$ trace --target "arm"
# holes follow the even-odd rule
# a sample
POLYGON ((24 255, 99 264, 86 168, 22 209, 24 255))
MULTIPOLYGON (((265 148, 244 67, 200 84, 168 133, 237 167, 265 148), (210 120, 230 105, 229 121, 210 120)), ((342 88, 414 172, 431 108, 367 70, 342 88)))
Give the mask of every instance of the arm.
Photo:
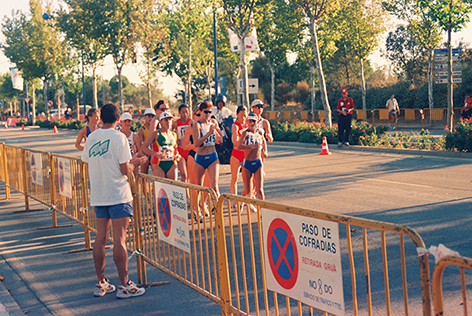
POLYGON ((341 100, 339 100, 337 104, 337 109, 336 109, 338 113, 342 115, 346 115, 346 113, 342 111, 340 103, 341 100))
POLYGON ((77 149, 82 151, 84 148, 85 147, 81 146, 81 143, 85 136, 86 130, 86 128, 84 128, 79 131, 76 141, 75 146, 77 149))
POLYGON ((262 141, 263 141, 262 145, 262 149, 261 156, 262 158, 266 158, 268 157, 268 153, 267 142, 265 138, 265 136, 264 138, 262 134, 261 137, 262 135, 262 141))
POLYGON ((150 130, 149 128, 150 133, 155 131, 157 128, 158 124, 158 120, 157 118, 153 118, 150 123, 150 130))
POLYGON ((263 122, 263 127, 268 140, 270 143, 273 142, 273 138, 271 130, 271 128, 270 124, 268 120, 264 119, 263 122))
POLYGON ((234 146, 235 149, 239 149, 238 146, 238 138, 239 126, 235 125, 237 124, 232 124, 232 142, 234 146))
POLYGON ((145 154, 149 156, 150 156, 154 155, 154 151, 149 148, 151 144, 155 141, 157 133, 157 131, 153 131, 155 132, 150 133, 144 142, 141 146, 141 151, 145 154))
POLYGON ((189 127, 185 130, 184 138, 182 140, 181 145, 180 145, 182 149, 187 150, 195 149, 195 147, 190 141, 190 136, 192 135, 193 129, 193 123, 190 123, 189 127))
POLYGON ((201 137, 200 138, 200 133, 201 129, 200 124, 196 123, 197 124, 193 124, 193 135, 194 143, 195 147, 198 147, 204 143, 206 139, 207 139, 215 132, 215 128, 216 128, 214 124, 211 124, 209 131, 209 132, 201 137))
POLYGON ((133 145, 135 146, 135 150, 134 152, 138 153, 139 158, 140 157, 144 155, 140 152, 141 148, 141 143, 140 139, 137 135, 133 133, 133 145))
POLYGON ((138 157, 136 153, 135 155, 133 155, 132 159, 124 163, 120 164, 120 169, 123 175, 127 176, 131 173, 143 163, 147 158, 148 157, 144 156, 139 158, 138 157))
POLYGON ((255 149, 259 147, 260 146, 259 144, 255 144, 245 145, 243 143, 246 139, 248 135, 247 132, 248 131, 243 131, 241 137, 238 142, 238 149, 241 150, 255 149))

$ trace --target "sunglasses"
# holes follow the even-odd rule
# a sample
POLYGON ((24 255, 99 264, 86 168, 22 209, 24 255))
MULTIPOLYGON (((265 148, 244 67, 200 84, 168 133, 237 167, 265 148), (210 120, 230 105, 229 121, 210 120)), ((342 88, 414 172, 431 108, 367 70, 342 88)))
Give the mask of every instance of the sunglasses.
POLYGON ((156 115, 151 114, 147 114, 144 116, 154 117, 156 115))
POLYGON ((202 115, 200 114, 194 114, 194 116, 199 117, 202 115))
POLYGON ((171 109, 169 108, 162 108, 158 110, 162 111, 167 111, 171 109))
POLYGON ((261 109, 263 107, 259 106, 252 106, 252 108, 257 108, 261 109))
POLYGON ((211 112, 212 111, 206 110, 202 111, 206 114, 210 114, 211 112))

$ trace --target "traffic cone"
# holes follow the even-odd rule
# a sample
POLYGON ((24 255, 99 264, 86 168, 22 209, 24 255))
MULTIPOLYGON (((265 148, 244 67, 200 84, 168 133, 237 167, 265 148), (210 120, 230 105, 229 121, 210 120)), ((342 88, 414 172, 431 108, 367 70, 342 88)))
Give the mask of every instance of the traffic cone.
POLYGON ((58 131, 57 126, 54 126, 53 131, 55 134, 58 134, 58 131))
POLYGON ((22 124, 22 129, 24 132, 24 124, 22 124))
POLYGON ((333 154, 329 151, 327 140, 326 137, 323 137, 322 144, 322 151, 318 154, 321 155, 329 155, 333 154))
POLYGON ((7 129, 8 129, 8 125, 9 124, 5 123, 4 128, 7 129))

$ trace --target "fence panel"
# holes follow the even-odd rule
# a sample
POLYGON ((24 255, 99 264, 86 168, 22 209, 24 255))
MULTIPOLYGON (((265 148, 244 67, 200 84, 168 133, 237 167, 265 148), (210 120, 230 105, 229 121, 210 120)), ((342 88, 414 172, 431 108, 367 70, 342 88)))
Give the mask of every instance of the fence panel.
POLYGON ((9 146, 11 145, 5 145, 6 167, 7 176, 9 181, 9 187, 19 192, 25 194, 24 175, 25 170, 23 162, 23 149, 19 147, 9 146))
POLYGON ((24 149, 26 177, 27 191, 28 196, 48 206, 52 206, 50 181, 51 171, 49 164, 50 154, 46 152, 37 151, 28 149, 24 149))
POLYGON ((344 291, 345 310, 347 315, 416 315, 420 314, 431 315, 428 255, 418 257, 416 248, 424 247, 424 243, 416 232, 407 227, 346 216, 335 215, 256 200, 224 193, 219 200, 217 216, 218 256, 220 267, 222 277, 227 274, 227 278, 221 280, 223 307, 223 314, 258 315, 265 311, 265 315, 300 315, 314 312, 313 308, 287 296, 267 290, 265 278, 269 264, 264 262, 261 212, 261 208, 270 210, 338 223, 340 236, 344 291), (257 211, 251 213, 249 205, 255 206, 257 211), (223 212, 223 207, 229 210, 227 214, 223 212), (418 259, 420 264, 420 272, 418 275, 418 259), (359 273, 364 276, 358 278, 359 273))
POLYGON ((215 219, 212 210, 216 210, 217 202, 216 194, 211 189, 177 181, 142 174, 138 174, 137 179, 139 186, 139 202, 136 206, 140 214, 140 221, 137 225, 142 237, 142 246, 141 251, 145 261, 156 267, 221 305, 221 300, 219 294, 215 230, 215 219), (160 192, 156 192, 156 184, 170 185, 186 190, 188 197, 188 205, 184 206, 188 213, 187 218, 178 220, 187 222, 182 225, 189 225, 190 254, 159 238, 158 226, 159 222, 159 211, 163 209, 155 204, 162 203, 160 192))
POLYGON ((467 283, 469 284, 469 289, 470 291, 471 277, 469 272, 468 275, 469 282, 466 281, 466 276, 465 269, 472 270, 472 259, 464 257, 445 256, 438 261, 433 271, 432 284, 434 311, 435 315, 458 315, 457 311, 458 307, 462 305, 463 315, 468 315, 468 308, 471 304, 467 297, 467 283), (443 284, 444 272, 447 266, 458 267, 460 276, 460 291, 457 285, 457 278, 452 275, 453 271, 447 271, 452 272, 447 275, 448 280, 447 285, 443 284), (443 290, 445 286, 449 292, 445 305, 444 300, 443 290))

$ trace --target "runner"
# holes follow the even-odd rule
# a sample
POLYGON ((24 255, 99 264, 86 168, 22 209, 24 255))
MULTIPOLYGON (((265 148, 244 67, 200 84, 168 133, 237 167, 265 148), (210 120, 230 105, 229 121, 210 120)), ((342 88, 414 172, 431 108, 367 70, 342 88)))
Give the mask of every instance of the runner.
MULTIPOLYGON (((139 139, 140 141, 140 145, 142 145, 150 133, 150 127, 152 119, 156 116, 155 114, 155 110, 152 108, 147 108, 144 113, 145 119, 143 126, 139 129, 138 134, 139 139)), ((151 156, 148 156, 149 159, 144 162, 141 166, 141 172, 145 174, 148 174, 150 162, 151 160, 151 156)), ((145 153, 141 151, 141 153, 143 153, 144 154, 145 153)))
MULTIPOLYGON (((253 189, 252 187, 254 178, 255 191, 258 199, 263 200, 265 199, 263 188, 263 157, 264 159, 267 151, 267 144, 263 136, 263 132, 259 129, 255 128, 259 117, 254 113, 250 113, 247 118, 247 122, 248 126, 246 130, 244 130, 238 142, 238 148, 244 151, 245 157, 243 164, 242 173, 244 185, 244 189, 241 195, 251 197, 253 189)), ((251 211, 256 211, 254 206, 250 205, 251 211)))
POLYGON ((237 109, 237 120, 233 123, 232 128, 232 141, 234 146, 230 160, 231 174, 231 180, 230 187, 231 193, 236 195, 238 194, 237 185, 240 169, 244 159, 244 151, 237 149, 237 145, 243 131, 247 128, 247 124, 246 120, 247 116, 247 110, 245 106, 239 106, 237 109))
POLYGON ((76 141, 75 146, 77 149, 82 151, 84 148, 81 144, 83 139, 84 143, 91 133, 100 128, 99 121, 100 123, 100 112, 99 110, 95 108, 90 108, 92 109, 89 109, 86 116, 87 126, 81 129, 78 134, 76 141))
POLYGON ((266 139, 269 143, 272 143, 273 139, 271 128, 269 121, 263 118, 262 116, 264 104, 261 100, 257 99, 256 99, 252 102, 251 107, 252 111, 256 114, 258 119, 256 127, 262 129, 264 133, 264 135, 266 139))
POLYGON ((186 130, 192 120, 189 117, 189 109, 187 105, 183 104, 179 106, 180 119, 174 120, 173 123, 172 130, 175 130, 177 133, 177 138, 178 136, 177 143, 178 147, 177 148, 180 155, 183 159, 178 160, 178 166, 180 173, 182 183, 183 182, 187 182, 188 178, 188 174, 187 169, 189 150, 183 149, 182 145, 186 130))
POLYGON ((218 154, 217 156, 215 145, 217 141, 217 136, 221 139, 221 132, 216 121, 210 118, 212 106, 211 102, 205 101, 200 104, 199 108, 201 115, 199 120, 193 125, 193 139, 196 150, 194 172, 197 184, 203 186, 204 180, 203 178, 206 170, 208 170, 208 175, 210 186, 215 192, 219 198, 218 180, 219 176, 219 165, 218 154))
POLYGON ((144 153, 148 155, 152 155, 151 166, 153 175, 174 180, 177 180, 177 176, 176 161, 180 160, 180 155, 178 154, 176 142, 177 138, 176 134, 171 129, 173 115, 167 111, 160 114, 160 128, 151 133, 145 141, 141 148, 144 153), (152 144, 153 151, 148 148, 152 144))
POLYGON ((150 132, 152 132, 156 130, 159 126, 159 120, 161 113, 165 111, 170 112, 170 108, 168 102, 164 100, 159 100, 154 106, 155 114, 156 114, 155 118, 151 121, 150 126, 150 132))
MULTIPOLYGON (((143 155, 140 150, 141 144, 139 140, 139 137, 131 130, 132 120, 132 115, 127 112, 126 112, 121 115, 121 124, 120 122, 121 127, 120 132, 124 134, 127 138, 130 149, 130 151, 132 156, 136 153, 138 153, 138 157, 142 157, 143 155)), ((137 172, 138 174, 139 168, 134 168, 133 172, 136 176, 137 172)))

